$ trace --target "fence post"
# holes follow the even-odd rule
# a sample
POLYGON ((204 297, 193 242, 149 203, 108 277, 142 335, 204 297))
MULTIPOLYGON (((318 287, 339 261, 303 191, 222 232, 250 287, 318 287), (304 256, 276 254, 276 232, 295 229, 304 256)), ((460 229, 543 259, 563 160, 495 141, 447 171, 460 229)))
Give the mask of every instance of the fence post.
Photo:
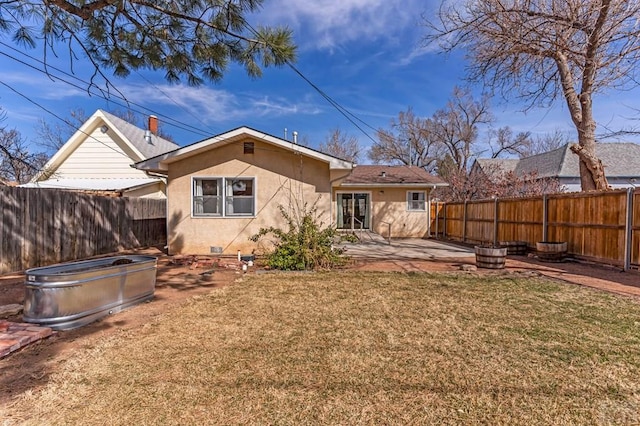
POLYGON ((633 200, 635 188, 627 188, 626 209, 625 236, 624 263, 624 271, 629 271, 631 267, 632 247, 632 238, 633 216, 633 200))
POLYGON ((428 232, 428 238, 431 238, 432 236, 431 226, 432 222, 432 213, 433 207, 431 199, 431 194, 432 193, 428 192, 427 199, 428 199, 427 208, 427 212, 428 232))
POLYGON ((444 222, 443 231, 443 239, 446 239, 447 233, 447 203, 444 203, 443 209, 444 213, 444 217, 443 218, 444 222))
POLYGON ((463 221, 462 238, 462 242, 465 242, 466 240, 466 235, 467 215, 467 200, 464 201, 463 216, 463 221))
POLYGON ((548 241, 548 199, 547 194, 543 194, 543 241, 548 241))
POLYGON ((498 244, 498 198, 497 196, 494 200, 494 215, 493 244, 495 248, 498 244))
POLYGON ((438 239, 439 227, 439 215, 438 202, 436 202, 435 207, 435 239, 438 239))

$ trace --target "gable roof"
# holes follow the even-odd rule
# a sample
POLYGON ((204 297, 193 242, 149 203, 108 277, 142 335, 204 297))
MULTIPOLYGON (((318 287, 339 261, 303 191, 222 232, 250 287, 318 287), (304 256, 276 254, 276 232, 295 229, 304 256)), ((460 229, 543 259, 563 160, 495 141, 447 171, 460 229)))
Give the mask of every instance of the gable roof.
POLYGON ((114 132, 117 137, 113 140, 117 143, 116 139, 127 145, 135 154, 137 158, 131 158, 132 163, 138 161, 148 158, 179 147, 180 146, 154 134, 151 135, 151 144, 145 140, 145 130, 138 127, 105 111, 98 109, 69 139, 49 160, 43 168, 43 172, 36 174, 31 180, 31 182, 37 182, 44 174, 50 175, 56 171, 60 166, 77 148, 80 144, 88 138, 95 129, 105 125, 114 132))
POLYGON ((230 143, 238 142, 250 138, 274 145, 284 149, 310 157, 329 164, 330 169, 344 169, 348 170, 353 167, 353 163, 292 142, 245 126, 235 129, 174 150, 139 162, 134 165, 137 169, 159 173, 166 173, 170 163, 185 159, 230 143))
POLYGON ((484 172, 488 174, 493 174, 498 171, 505 172, 514 172, 520 160, 518 159, 498 159, 494 158, 488 159, 484 159, 480 158, 475 160, 472 166, 472 170, 477 167, 478 167, 484 172))
POLYGON ((357 165, 351 172, 341 183, 341 186, 397 186, 401 185, 408 186, 449 186, 441 178, 430 174, 420 167, 401 165, 392 166, 384 165, 357 165))
POLYGON ((130 144, 132 145, 142 154, 143 158, 150 158, 171 150, 178 148, 180 146, 172 142, 157 135, 151 134, 151 144, 145 140, 145 133, 146 131, 114 115, 102 110, 97 110, 94 115, 101 113, 105 120, 107 125, 111 124, 114 129, 119 131, 130 144))
MULTIPOLYGON (((580 174, 578 156, 569 149, 572 144, 566 144, 556 149, 521 159, 477 159, 476 164, 486 173, 494 165, 505 171, 511 171, 520 176, 537 172, 537 177, 542 178, 552 177, 557 178, 579 178, 580 174)), ((596 155, 603 163, 607 177, 632 177, 640 175, 640 145, 633 143, 605 143, 601 142, 596 144, 596 155)))

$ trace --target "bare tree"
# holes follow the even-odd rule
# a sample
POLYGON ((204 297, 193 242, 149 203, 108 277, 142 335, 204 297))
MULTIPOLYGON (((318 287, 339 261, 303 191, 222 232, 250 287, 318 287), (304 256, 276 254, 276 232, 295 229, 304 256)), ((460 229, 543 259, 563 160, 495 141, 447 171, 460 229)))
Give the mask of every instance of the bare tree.
POLYGON ((448 177, 449 186, 438 190, 438 197, 445 201, 455 202, 487 199, 495 197, 506 198, 531 197, 545 194, 562 192, 564 189, 556 178, 540 178, 536 171, 524 174, 517 174, 512 171, 505 171, 496 166, 483 169, 482 173, 474 169, 469 173, 459 170, 452 172, 448 177))
POLYGON ((469 161, 473 155, 472 148, 478 137, 480 125, 490 123, 493 119, 490 111, 488 99, 485 95, 479 100, 475 99, 468 88, 455 87, 451 98, 444 109, 438 110, 429 121, 429 136, 432 141, 442 147, 457 169, 466 172, 469 161))
POLYGON ((608 189, 603 165, 595 155, 596 122, 593 115, 593 95, 606 90, 634 87, 638 85, 640 50, 640 0, 468 0, 463 3, 443 4, 435 20, 426 17, 425 22, 430 32, 424 40, 428 43, 438 42, 445 51, 464 47, 470 59, 469 76, 471 80, 484 82, 490 89, 498 89, 505 95, 519 94, 532 107, 536 105, 547 105, 559 97, 564 99, 578 135, 578 144, 571 149, 579 156, 582 190, 608 189))
POLYGON ((523 154, 529 151, 532 144, 531 136, 529 132, 520 132, 514 136, 512 129, 508 125, 489 132, 489 139, 488 143, 491 151, 491 158, 498 158, 504 154, 518 155, 523 158, 523 154))
POLYGON ((360 155, 360 148, 358 139, 354 136, 343 133, 339 128, 335 128, 329 134, 326 141, 320 144, 318 149, 321 151, 342 159, 357 163, 360 155))
POLYGON ((10 182, 25 183, 29 181, 46 163, 48 156, 43 153, 31 153, 28 148, 24 140, 18 131, 14 129, 9 130, 5 128, 0 128, 0 179, 10 182))
POLYGON ((83 109, 77 108, 70 111, 69 116, 64 123, 57 122, 53 125, 40 117, 36 129, 36 133, 38 137, 36 143, 46 149, 48 153, 52 155, 60 149, 75 132, 88 118, 83 109))
POLYGON ((391 130, 379 129, 377 133, 378 142, 374 143, 367 154, 374 163, 384 163, 414 165, 429 171, 435 170, 442 146, 431 137, 429 130, 430 124, 429 120, 418 117, 414 114, 412 108, 408 107, 407 111, 399 112, 397 120, 392 119, 390 124, 391 130))
POLYGON ((565 133, 557 129, 555 131, 543 135, 539 135, 534 138, 530 139, 530 145, 526 147, 520 154, 521 159, 522 158, 546 152, 557 149, 569 143, 569 138, 565 133))

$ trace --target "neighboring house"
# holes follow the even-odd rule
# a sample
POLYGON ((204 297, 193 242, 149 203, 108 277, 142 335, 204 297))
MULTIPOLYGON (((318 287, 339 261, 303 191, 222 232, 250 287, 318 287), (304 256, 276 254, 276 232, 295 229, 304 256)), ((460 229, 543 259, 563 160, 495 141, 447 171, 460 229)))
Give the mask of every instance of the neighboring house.
POLYGON ((272 226, 286 229, 287 225, 279 210, 281 208, 294 217, 301 209, 315 207, 317 219, 325 225, 333 225, 341 229, 364 229, 379 233, 386 237, 390 228, 392 237, 424 237, 429 235, 430 194, 433 189, 446 185, 442 180, 414 167, 392 166, 356 166, 350 162, 335 157, 247 127, 242 127, 138 163, 136 167, 144 171, 167 176, 168 200, 167 218, 169 254, 173 254, 246 253, 252 253, 259 247, 248 239, 262 228, 272 226))
POLYGON ((28 183, 21 186, 97 192, 107 192, 129 197, 164 198, 166 193, 165 181, 162 177, 152 176, 132 167, 133 163, 179 148, 177 144, 157 136, 157 119, 153 116, 149 117, 149 128, 145 130, 102 110, 97 110, 48 161, 43 170, 28 183))
MULTIPOLYGON (((555 178, 566 191, 576 192, 581 190, 578 156, 570 150, 570 143, 554 150, 521 159, 479 159, 474 162, 470 173, 483 173, 490 178, 497 169, 507 172, 512 171, 518 176, 528 176, 535 175, 536 179, 555 178)), ((596 143, 596 156, 602 161, 609 185, 613 188, 619 188, 634 187, 640 184, 640 145, 633 143, 601 143, 596 143)))

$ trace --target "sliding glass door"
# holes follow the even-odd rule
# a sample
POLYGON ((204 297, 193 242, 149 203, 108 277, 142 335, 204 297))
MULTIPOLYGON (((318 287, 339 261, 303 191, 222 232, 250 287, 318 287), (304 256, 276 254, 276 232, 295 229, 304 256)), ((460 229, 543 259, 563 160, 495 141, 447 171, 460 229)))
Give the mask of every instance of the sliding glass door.
POLYGON ((337 193, 337 229, 369 229, 370 225, 370 193, 337 193))

